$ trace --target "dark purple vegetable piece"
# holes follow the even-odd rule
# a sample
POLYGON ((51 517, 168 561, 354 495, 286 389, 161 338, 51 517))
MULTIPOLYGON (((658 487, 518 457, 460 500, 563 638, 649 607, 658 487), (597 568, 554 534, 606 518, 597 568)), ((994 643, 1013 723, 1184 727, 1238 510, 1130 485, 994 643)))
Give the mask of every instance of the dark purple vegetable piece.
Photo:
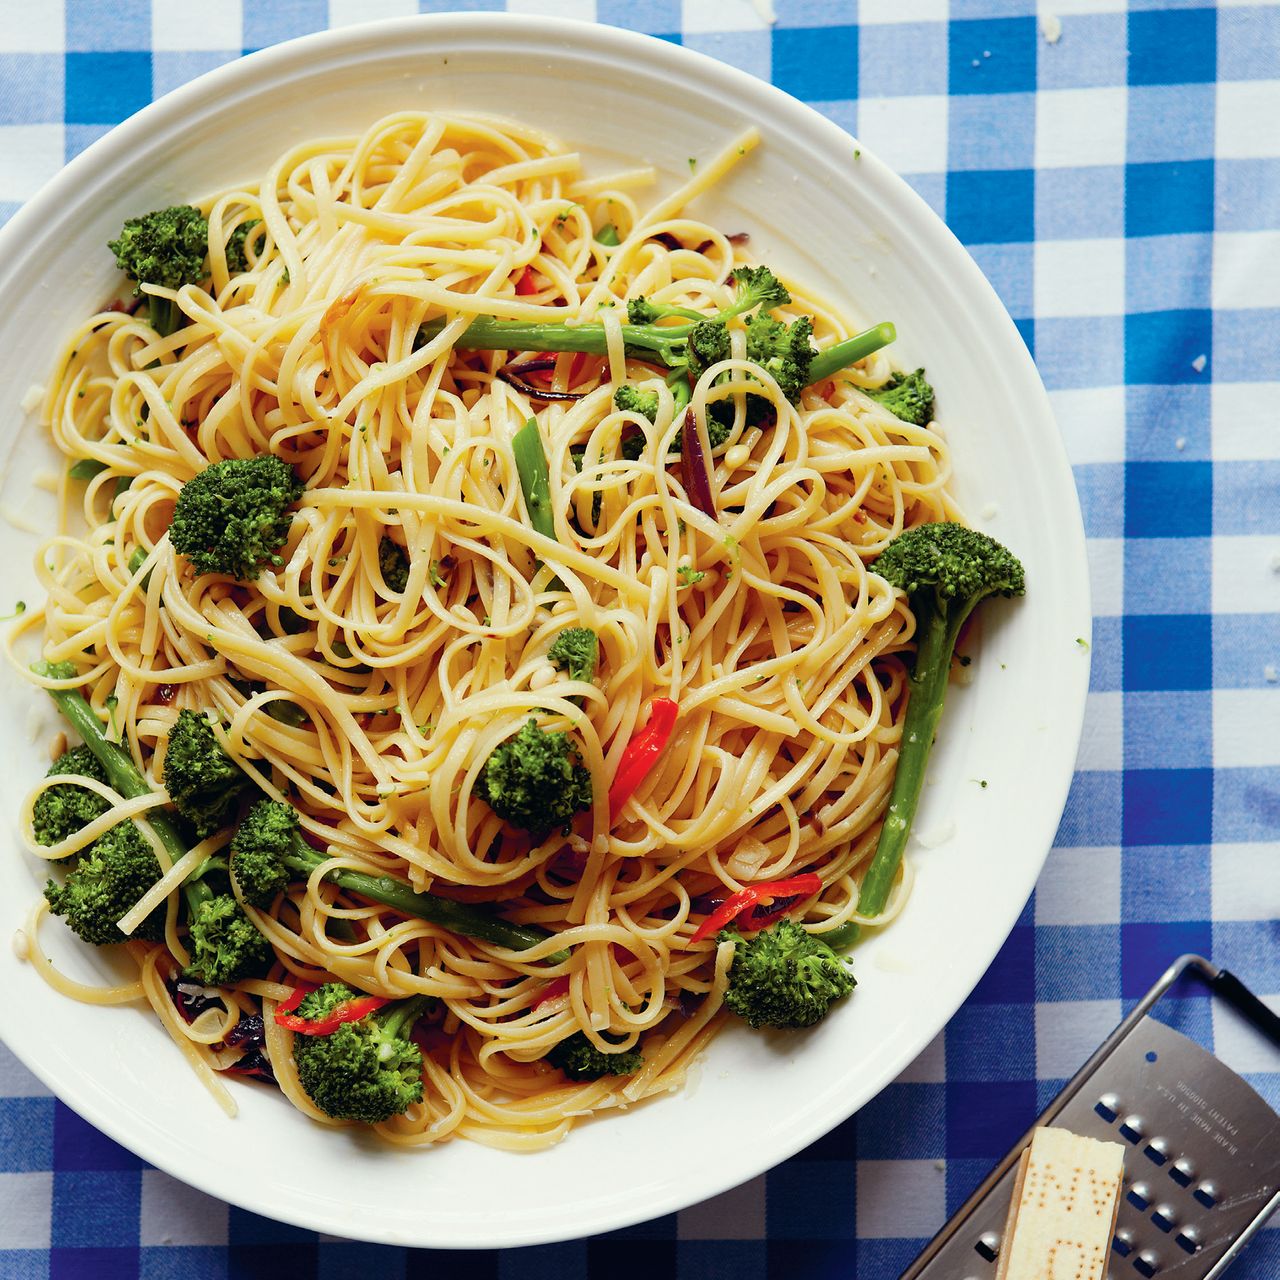
POLYGON ((691 408, 686 413, 682 427, 682 446, 681 459, 682 479, 686 493, 693 505, 713 520, 717 519, 709 462, 701 442, 694 413, 691 408))

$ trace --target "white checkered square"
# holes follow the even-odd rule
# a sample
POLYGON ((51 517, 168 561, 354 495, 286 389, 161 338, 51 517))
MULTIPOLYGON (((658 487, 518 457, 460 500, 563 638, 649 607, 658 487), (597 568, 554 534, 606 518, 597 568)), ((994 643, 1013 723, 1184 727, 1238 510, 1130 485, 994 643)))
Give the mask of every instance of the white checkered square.
POLYGON ((915 174, 945 172, 947 166, 948 100, 944 94, 861 99, 858 105, 858 139, 898 172, 915 174))
POLYGON ((147 1169, 142 1174, 139 1243, 143 1246, 162 1245, 227 1247, 229 1238, 229 1206, 224 1202, 213 1198, 157 1170, 147 1169))
MULTIPOLYGON (((1218 1058, 1238 1073, 1259 1072, 1275 1073, 1276 1069, 1276 1047, 1259 1031, 1223 1000, 1213 1000, 1212 1005, 1214 1052, 1218 1058)), ((1256 993, 1271 1008, 1280 1014, 1280 994, 1256 993)))
POLYGON ((1123 164, 1125 160, 1126 136, 1127 90, 1122 87, 1042 90, 1036 97, 1036 165, 1042 168, 1084 167, 1123 164))
POLYGON ((1117 617, 1123 615, 1124 567, 1124 540, 1119 538, 1100 539, 1087 540, 1086 549, 1089 565, 1093 617, 1117 617))
POLYGON ((945 1034, 939 1034, 901 1074, 897 1079, 897 1083, 945 1083, 946 1078, 945 1063, 945 1034))
POLYGON ((1280 78, 1268 81, 1226 82, 1217 85, 1215 128, 1215 159, 1258 158, 1280 156, 1280 78))
POLYGON ((337 28, 357 23, 417 15, 418 11, 417 0, 329 0, 329 28, 337 28))
POLYGON ((63 52, 66 44, 64 6, 59 0, 0 0, 0 54, 27 52, 63 52))
POLYGON ((857 1162, 857 1194, 856 1223, 859 1238, 929 1237, 936 1233, 945 1220, 945 1170, 932 1160, 878 1160, 857 1162))
POLYGON ((552 17, 578 19, 584 21, 596 21, 597 12, 595 0, 507 0, 506 8, 508 12, 552 17))
POLYGON ((1122 385, 1052 391, 1049 397, 1072 465, 1123 462, 1125 457, 1125 389, 1122 385))
POLYGON ((1123 706, 1123 693, 1116 692, 1092 692, 1087 695, 1086 711, 1076 765, 1077 770, 1119 770, 1124 767, 1123 706))
POLYGON ((1123 239, 1103 239, 1037 242, 1034 251, 1034 305, 1037 318, 1081 316, 1120 316, 1125 312, 1125 244, 1123 239))
POLYGON ((238 50, 243 46, 243 0, 152 0, 152 48, 157 51, 238 50))
POLYGON ((1069 1001, 1036 1005, 1036 1073, 1038 1079, 1062 1079, 1071 1077, 1120 1021, 1122 1016, 1121 1001, 1107 1000, 1069 1001))
MULTIPOLYGON (((1214 766, 1218 768, 1250 768, 1273 767, 1277 762, 1277 745, 1280 741, 1280 686, 1263 689, 1218 689, 1212 693, 1214 766)), ((1273 871, 1271 883, 1275 889, 1275 906, 1280 907, 1280 862, 1273 871)))
POLYGON ((677 1217, 677 1235, 680 1240, 762 1240, 766 1238, 765 1178, 760 1176, 721 1195, 680 1211, 677 1217))
POLYGON ((1111 925, 1119 923, 1121 912, 1121 861, 1119 849, 1114 847, 1053 848, 1036 886, 1035 913, 1036 925, 1111 925), (1080 891, 1083 885, 1088 885, 1088 892, 1080 891))
MULTIPOLYGON (((1280 308, 1280 230, 1264 232, 1218 232, 1214 237, 1212 279, 1212 304, 1215 309, 1280 308)), ((1280 131, 1280 120, 1275 126, 1280 131)))
POLYGON ((1263 613, 1280 611, 1280 538, 1263 536, 1234 536, 1216 535, 1212 541, 1213 576, 1212 581, 1212 610, 1216 613, 1263 613))
POLYGON ((51 1096, 50 1092, 4 1045, 0 1043, 0 1098, 35 1097, 44 1097, 51 1096))
POLYGON ((1267 460, 1280 459, 1280 422, 1277 418, 1276 407, 1280 402, 1280 383, 1231 383, 1215 382, 1211 391, 1211 417, 1212 451, 1215 461, 1267 460))
POLYGON ((699 34, 753 31, 759 31, 767 26, 759 7, 750 0, 683 0, 681 12, 681 27, 684 34, 699 34))
POLYGON ((1280 881, 1277 877, 1277 868, 1280 864, 1280 846, 1273 842, 1216 844, 1212 850, 1211 881, 1212 919, 1221 921, 1270 920, 1280 917, 1280 881))
POLYGON ((50 179, 60 171, 64 164, 65 128, 60 124, 7 125, 0 129, 0 200, 17 202, 30 198, 50 179))
POLYGON ((860 25, 944 21, 949 19, 949 0, 860 0, 857 9, 857 19, 860 25))
POLYGON ((0 1173, 0 1204, 4 1211, 0 1215, 0 1250, 47 1249, 51 1243, 52 1172, 0 1173))

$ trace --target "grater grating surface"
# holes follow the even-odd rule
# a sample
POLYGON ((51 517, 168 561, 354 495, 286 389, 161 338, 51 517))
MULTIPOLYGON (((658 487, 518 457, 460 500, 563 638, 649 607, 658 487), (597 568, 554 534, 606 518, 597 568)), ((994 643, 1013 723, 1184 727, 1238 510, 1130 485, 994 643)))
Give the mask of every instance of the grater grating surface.
MULTIPOLYGON (((1125 1144, 1124 1187, 1108 1272, 1109 1280, 1168 1277, 1172 1280, 1208 1280, 1220 1276, 1251 1236, 1280 1204, 1280 1117, 1246 1082, 1200 1045, 1149 1016, 1150 1008, 1184 971, 1194 972, 1280 1046, 1280 1019, 1233 977, 1197 956, 1181 956, 1047 1108, 1036 1123, 1056 1125, 1080 1135, 1125 1144)), ((937 1236, 900 1280, 990 1280, 994 1273, 1020 1155, 1031 1138, 1028 1132, 937 1236)))

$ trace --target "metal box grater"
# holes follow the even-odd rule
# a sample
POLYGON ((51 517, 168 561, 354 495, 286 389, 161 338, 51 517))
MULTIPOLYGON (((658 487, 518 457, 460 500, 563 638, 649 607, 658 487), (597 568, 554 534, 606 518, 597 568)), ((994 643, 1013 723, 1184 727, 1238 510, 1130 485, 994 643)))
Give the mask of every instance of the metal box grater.
MULTIPOLYGON (((1085 1136, 1127 1144, 1121 1205, 1108 1268, 1108 1280, 1168 1277, 1174 1280, 1209 1280, 1222 1275, 1247 1241, 1280 1205, 1280 1117, 1246 1082, 1203 1047, 1148 1015, 1153 1005, 1183 972, 1194 973, 1280 1048, 1280 1019, 1236 978, 1196 955, 1178 959, 1039 1117, 1036 1125, 1054 1125, 1085 1136)), ((899 1280, 991 1280, 994 1274, 1019 1159, 1032 1134, 1026 1133, 899 1280)))

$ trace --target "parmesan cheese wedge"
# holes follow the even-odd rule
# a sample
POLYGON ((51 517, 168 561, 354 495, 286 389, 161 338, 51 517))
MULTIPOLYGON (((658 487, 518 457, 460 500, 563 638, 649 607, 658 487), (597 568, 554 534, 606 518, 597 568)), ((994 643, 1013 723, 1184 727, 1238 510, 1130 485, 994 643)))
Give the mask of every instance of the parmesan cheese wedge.
POLYGON ((1104 1280, 1118 1212, 1123 1178, 1124 1149, 1120 1144, 1080 1137, 1060 1129, 1037 1127, 1019 1163, 995 1280, 1104 1280))

